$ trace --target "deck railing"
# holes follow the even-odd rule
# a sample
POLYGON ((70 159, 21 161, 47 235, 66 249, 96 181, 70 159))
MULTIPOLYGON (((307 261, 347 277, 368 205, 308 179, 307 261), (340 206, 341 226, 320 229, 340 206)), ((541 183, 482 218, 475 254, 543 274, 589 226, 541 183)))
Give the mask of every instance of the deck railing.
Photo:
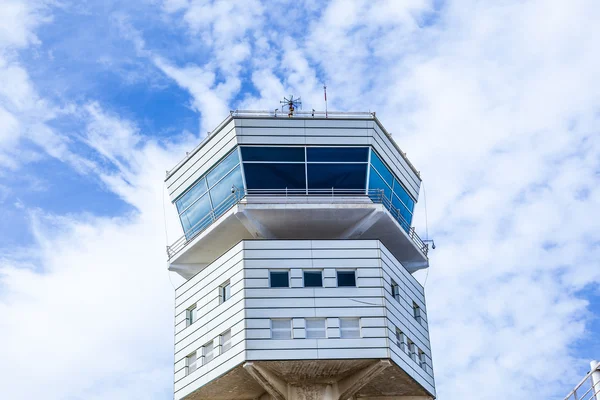
POLYGON ((409 222, 404 219, 400 212, 384 194, 383 189, 338 189, 334 188, 328 189, 250 189, 246 190, 233 188, 232 193, 208 214, 191 227, 186 233, 167 248, 167 255, 169 260, 182 250, 195 238, 225 213, 245 199, 253 204, 260 204, 261 198, 272 204, 268 199, 273 198, 283 202, 292 201, 296 204, 300 198, 336 198, 342 202, 344 197, 364 197, 366 201, 370 201, 374 203, 383 205, 406 232, 409 237, 424 255, 428 255, 428 244, 421 239, 409 222))
POLYGON ((586 374, 586 375, 572 391, 566 396, 564 400, 600 400, 600 363, 594 367, 595 362, 592 362, 592 370, 586 374))

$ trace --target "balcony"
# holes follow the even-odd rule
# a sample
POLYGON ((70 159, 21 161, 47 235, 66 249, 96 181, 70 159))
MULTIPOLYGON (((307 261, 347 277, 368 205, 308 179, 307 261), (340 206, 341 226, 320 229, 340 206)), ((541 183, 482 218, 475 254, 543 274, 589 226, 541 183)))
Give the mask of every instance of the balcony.
MULTIPOLYGON (((408 270, 413 271, 427 267, 428 247, 381 189, 250 189, 246 190, 232 188, 232 193, 211 212, 196 223, 190 230, 167 248, 167 254, 173 270, 180 272, 183 264, 207 265, 242 239, 378 239, 385 243, 395 256, 404 263, 408 270)), ((197 272, 198 267, 188 266, 197 272)))

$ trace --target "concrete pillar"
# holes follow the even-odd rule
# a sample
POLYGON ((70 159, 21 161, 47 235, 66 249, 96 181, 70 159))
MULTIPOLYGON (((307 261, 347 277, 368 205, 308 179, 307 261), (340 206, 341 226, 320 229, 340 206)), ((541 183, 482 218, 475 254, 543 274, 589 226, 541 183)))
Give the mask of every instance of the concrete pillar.
POLYGON ((592 374, 591 375, 591 380, 593 389, 592 391, 595 395, 595 400, 600 400, 600 362, 594 360, 590 362, 591 370, 592 374))

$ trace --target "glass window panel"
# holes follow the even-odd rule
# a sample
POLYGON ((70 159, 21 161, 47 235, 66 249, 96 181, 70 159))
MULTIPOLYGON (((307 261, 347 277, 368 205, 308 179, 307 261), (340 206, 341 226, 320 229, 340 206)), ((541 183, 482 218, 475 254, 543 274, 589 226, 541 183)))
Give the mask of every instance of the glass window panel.
POLYGON ((212 187, 214 185, 224 176, 239 163, 239 159, 237 150, 235 150, 232 152, 207 174, 207 182, 209 187, 212 187))
POLYGON ((306 319, 306 339, 317 338, 326 338, 326 328, 325 319, 306 319))
POLYGON ((180 214, 184 210, 197 199, 206 193, 208 189, 206 185, 206 180, 203 178, 197 182, 194 186, 179 199, 176 202, 176 206, 180 214))
POLYGON ((394 195, 392 199, 392 204, 398 211, 402 218, 406 221, 408 225, 410 225, 412 220, 412 214, 406 207, 398 198, 398 197, 394 195))
POLYGON ((305 162, 305 147, 241 147, 242 157, 243 161, 267 161, 290 162, 305 162))
POLYGON ((211 206, 209 197, 206 193, 201 199, 188 208, 185 212, 181 214, 180 218, 185 232, 188 237, 208 226, 212 221, 211 217, 205 218, 211 211, 211 206))
POLYGON ((271 339, 291 339, 292 335, 291 334, 292 331, 291 326, 291 319, 272 319, 271 322, 271 339))
POLYGON ((322 271, 304 271, 304 287, 322 287, 322 271))
POLYGON ((197 368, 197 353, 195 352, 187 356, 188 375, 189 374, 190 374, 196 370, 197 368))
POLYGON ((320 161, 325 162, 368 162, 368 148, 356 147, 307 147, 307 162, 316 162, 320 161))
POLYGON ((356 285, 356 276, 355 271, 337 271, 337 279, 338 287, 355 287, 356 285))
POLYGON ((228 300, 231 296, 231 286, 229 282, 227 282, 221 286, 221 302, 224 302, 228 300))
POLYGON ((377 155, 373 150, 371 153, 371 163, 380 174, 384 181, 391 187, 393 184, 393 175, 377 155))
POLYGON ((307 164, 308 176, 308 185, 309 189, 328 189, 332 188, 341 189, 365 189, 367 164, 307 164))
POLYGON ((305 172, 305 164, 281 164, 277 163, 269 164, 261 164, 245 163, 244 166, 247 188, 250 189, 306 189, 305 172))
POLYGON ((392 193, 391 189, 384 181, 381 177, 372 166, 370 169, 369 185, 369 189, 383 189, 383 193, 385 197, 390 198, 392 193))
POLYGON ((224 203, 222 203, 232 195, 232 186, 243 190, 243 182, 240 168, 239 166, 232 171, 216 185, 210 189, 210 195, 215 212, 215 217, 217 217, 224 213, 233 203, 236 199, 231 198, 224 203))
POLYGON ((401 184, 398 180, 394 179, 394 183, 393 190, 394 194, 396 194, 409 210, 409 211, 413 212, 414 208, 414 202, 408 193, 401 184))
POLYGON ((270 271, 270 287, 275 288, 285 288, 289 287, 289 272, 287 271, 270 271))
POLYGON ((231 347, 231 331, 229 330, 227 331, 221 335, 221 342, 222 348, 221 352, 223 353, 230 349, 231 347))
POLYGON ((205 360, 205 363, 207 363, 211 361, 214 357, 214 345, 212 340, 211 342, 207 343, 203 348, 205 360))
POLYGON ((360 324, 358 318, 340 318, 340 328, 341 338, 360 338, 360 324))

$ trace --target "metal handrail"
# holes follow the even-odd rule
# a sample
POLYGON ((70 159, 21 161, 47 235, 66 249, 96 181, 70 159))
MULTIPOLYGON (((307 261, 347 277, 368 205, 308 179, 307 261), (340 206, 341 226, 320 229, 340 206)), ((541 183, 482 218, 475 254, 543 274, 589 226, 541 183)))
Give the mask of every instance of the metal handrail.
POLYGON ((285 198, 292 197, 296 198, 305 196, 316 197, 366 197, 374 203, 383 205, 406 232, 409 237, 426 257, 428 253, 428 244, 423 241, 418 235, 415 230, 404 218, 400 212, 385 195, 383 189, 338 189, 336 188, 324 189, 239 189, 233 188, 232 193, 204 217, 194 224, 188 232, 169 246, 167 246, 167 255, 169 260, 184 248, 195 238, 206 229, 223 214, 246 198, 253 197, 270 197, 285 198))
POLYGON ((566 396, 564 400, 595 400, 600 399, 600 380, 594 383, 593 374, 600 372, 600 363, 592 371, 588 372, 585 376, 575 388, 566 396), (585 393, 581 393, 584 389, 585 393))

